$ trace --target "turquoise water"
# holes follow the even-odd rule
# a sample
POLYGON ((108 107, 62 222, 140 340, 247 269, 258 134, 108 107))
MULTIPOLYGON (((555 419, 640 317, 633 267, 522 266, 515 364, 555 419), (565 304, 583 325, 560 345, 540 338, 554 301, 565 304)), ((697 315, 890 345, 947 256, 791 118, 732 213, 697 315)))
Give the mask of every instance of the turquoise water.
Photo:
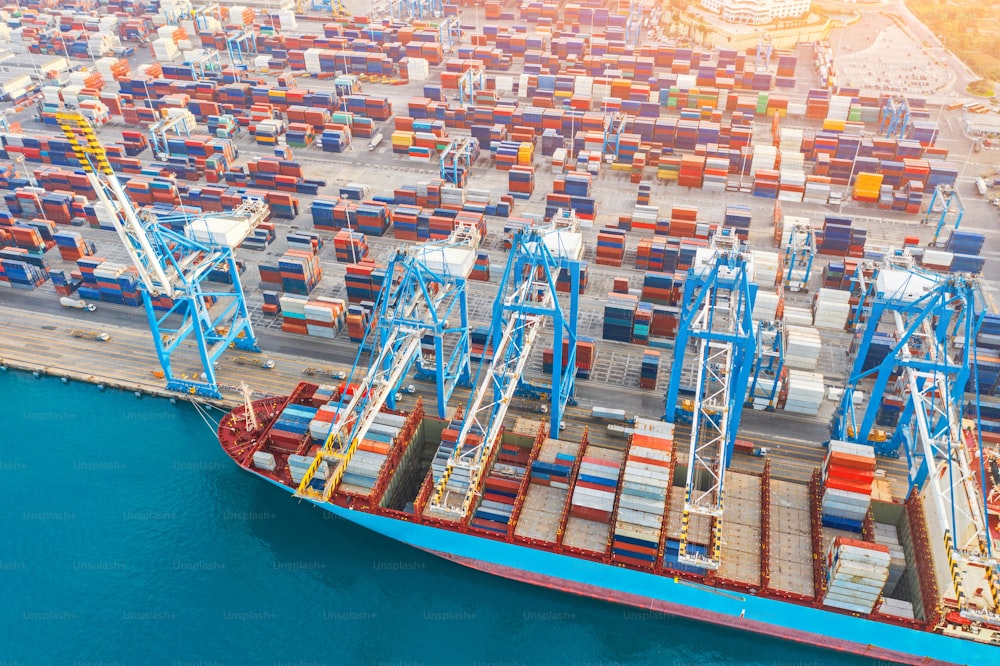
POLYGON ((0 664, 55 664, 384 664, 388 665, 517 664, 865 664, 865 660, 740 632, 657 615, 510 582, 448 563, 336 519, 237 469, 223 453, 200 416, 189 406, 146 397, 8 372, 0 374, 0 513, 0 664))

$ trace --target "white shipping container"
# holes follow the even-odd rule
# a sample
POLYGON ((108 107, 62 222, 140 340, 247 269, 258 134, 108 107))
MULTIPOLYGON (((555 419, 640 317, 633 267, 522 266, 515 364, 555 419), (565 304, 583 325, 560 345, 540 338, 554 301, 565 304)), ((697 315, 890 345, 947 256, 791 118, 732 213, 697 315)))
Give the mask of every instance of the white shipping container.
POLYGON ((653 514, 642 511, 637 511, 633 509, 619 507, 618 519, 622 521, 653 528, 661 528, 663 519, 662 514, 653 514))
POLYGON ((272 453, 261 451, 256 451, 253 456, 253 463, 255 467, 269 471, 274 471, 276 468, 276 461, 274 456, 272 453))

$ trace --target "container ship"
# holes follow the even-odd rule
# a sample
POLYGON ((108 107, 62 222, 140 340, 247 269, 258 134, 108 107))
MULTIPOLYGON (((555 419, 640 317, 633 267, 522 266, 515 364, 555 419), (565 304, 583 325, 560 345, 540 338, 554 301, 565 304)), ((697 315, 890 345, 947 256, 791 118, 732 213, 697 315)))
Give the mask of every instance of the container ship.
MULTIPOLYGON (((908 663, 997 663, 1000 628, 962 618, 948 590, 941 590, 941 606, 926 608, 929 567, 922 501, 916 492, 905 505, 881 504, 876 534, 863 537, 820 527, 820 477, 803 486, 770 478, 767 467, 762 475, 730 473, 721 568, 712 571, 685 564, 679 544, 684 537, 688 554, 715 547, 707 521, 693 515, 683 530, 683 487, 673 484, 676 472, 672 424, 637 418, 625 450, 550 438, 545 424, 527 417, 513 418, 487 464, 475 505, 458 519, 434 510, 431 499, 443 470, 442 455, 457 432, 456 423, 425 415, 421 398, 410 412, 379 410, 366 436, 346 462, 320 457, 318 444, 336 418, 344 388, 301 382, 290 396, 249 402, 225 415, 217 432, 224 451, 243 469, 348 521, 452 562, 524 583, 879 659, 908 663), (908 590, 915 603, 902 603, 856 582, 867 576, 880 581, 885 594, 908 590), (843 587, 850 593, 840 598, 832 592, 843 587), (303 481, 311 470, 313 475, 304 493, 303 481), (632 481, 645 475, 644 485, 632 481)), ((858 446, 831 442, 825 470, 848 464, 866 466, 858 446)))

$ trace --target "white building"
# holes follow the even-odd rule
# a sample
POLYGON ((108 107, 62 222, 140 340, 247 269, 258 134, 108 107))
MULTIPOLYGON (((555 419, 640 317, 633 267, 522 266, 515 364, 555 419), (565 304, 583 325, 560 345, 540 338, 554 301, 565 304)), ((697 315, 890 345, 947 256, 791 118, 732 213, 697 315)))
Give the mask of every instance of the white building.
POLYGON ((768 23, 777 19, 799 17, 809 12, 811 0, 701 0, 702 7, 719 15, 725 22, 756 25, 768 23))

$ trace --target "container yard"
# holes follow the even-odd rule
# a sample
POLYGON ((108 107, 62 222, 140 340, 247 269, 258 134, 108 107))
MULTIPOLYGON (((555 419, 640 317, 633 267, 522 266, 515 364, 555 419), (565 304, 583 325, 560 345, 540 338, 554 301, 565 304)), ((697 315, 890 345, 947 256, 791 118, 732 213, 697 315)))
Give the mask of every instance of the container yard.
POLYGON ((838 85, 829 42, 734 50, 657 37, 668 18, 650 4, 597 2, 389 2, 383 9, 287 1, 236 6, 81 2, 55 13, 42 1, 4 15, 13 73, 2 89, 14 111, 0 118, 0 366, 223 407, 219 441, 235 463, 297 497, 407 544, 498 576, 878 658, 915 663, 990 663, 1000 642, 1000 591, 993 547, 1000 530, 1000 317, 995 310, 996 212, 973 186, 993 154, 976 150, 947 101, 838 85))

